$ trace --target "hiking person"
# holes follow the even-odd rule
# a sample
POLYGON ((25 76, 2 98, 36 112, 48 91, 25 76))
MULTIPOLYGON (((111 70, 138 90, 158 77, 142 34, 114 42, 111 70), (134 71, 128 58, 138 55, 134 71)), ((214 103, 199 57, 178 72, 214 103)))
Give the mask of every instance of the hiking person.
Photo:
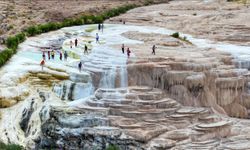
POLYGON ((64 53, 64 60, 67 60, 68 55, 66 50, 64 53))
POLYGON ((46 59, 45 52, 44 50, 42 56, 43 60, 45 60, 46 59))
POLYGON ((74 47, 73 46, 73 41, 71 39, 70 44, 70 48, 74 47))
POLYGON ((131 52, 129 48, 127 48, 127 53, 128 59, 130 56, 130 54, 131 52))
POLYGON ((123 43, 121 48, 122 50, 123 55, 125 52, 125 47, 123 43))
POLYGON ((124 19, 123 24, 125 24, 125 20, 124 19))
POLYGON ((80 61, 78 65, 79 72, 81 72, 82 66, 82 62, 80 61))
POLYGON ((98 24, 98 29, 100 32, 101 28, 101 24, 98 24))
POLYGON ((50 60, 50 51, 48 49, 48 60, 50 60))
POLYGON ((152 54, 155 55, 155 51, 156 47, 157 46, 153 45, 152 50, 152 54))
POLYGON ((40 63, 41 68, 42 66, 42 71, 45 64, 45 60, 43 58, 41 62, 40 63))
POLYGON ((75 46, 76 48, 78 44, 78 40, 76 39, 75 39, 75 46))
POLYGON ((60 60, 62 60, 62 52, 60 50, 60 60))
POLYGON ((88 54, 88 48, 86 44, 85 43, 84 54, 88 54))
POLYGON ((55 54, 54 50, 52 50, 51 53, 52 58, 54 61, 55 54))
POLYGON ((99 36, 97 32, 96 35, 96 43, 99 43, 99 36))

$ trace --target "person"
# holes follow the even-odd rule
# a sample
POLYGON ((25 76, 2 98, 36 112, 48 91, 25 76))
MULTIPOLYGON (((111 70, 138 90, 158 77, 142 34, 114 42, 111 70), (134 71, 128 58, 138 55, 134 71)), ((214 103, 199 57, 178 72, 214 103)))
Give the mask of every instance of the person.
POLYGON ((76 48, 78 44, 78 40, 76 39, 75 39, 75 46, 76 48))
POLYGON ((125 47, 123 43, 121 48, 122 50, 123 55, 125 51, 125 47))
POLYGON ((68 55, 66 50, 64 53, 64 60, 67 60, 68 55))
POLYGON ((45 60, 43 58, 41 62, 40 63, 41 68, 42 66, 42 71, 45 64, 45 60))
POLYGON ((70 42, 70 48, 72 48, 73 44, 72 39, 70 42))
POLYGON ((86 44, 85 45, 84 54, 88 54, 88 48, 86 44))
POLYGON ((96 43, 99 43, 99 36, 97 32, 96 35, 96 43))
POLYGON ((98 24, 98 29, 100 32, 101 28, 101 24, 98 24))
POLYGON ((125 20, 124 19, 123 24, 125 24, 125 20))
POLYGON ((47 59, 46 58, 44 50, 42 56, 43 60, 47 59))
POLYGON ((60 50, 60 60, 62 60, 62 52, 60 50))
POLYGON ((128 59, 130 56, 130 54, 131 52, 129 48, 127 48, 127 53, 128 59))
POLYGON ((78 65, 79 72, 81 72, 82 64, 81 60, 78 65))
POLYGON ((50 61, 50 50, 48 50, 48 58, 50 61))
POLYGON ((102 31, 102 34, 104 29, 104 24, 102 23, 101 27, 102 31))
POLYGON ((152 54, 155 55, 155 51, 156 47, 157 46, 153 45, 152 50, 152 54))
POLYGON ((52 58, 54 61, 55 54, 54 50, 52 50, 51 53, 52 58))

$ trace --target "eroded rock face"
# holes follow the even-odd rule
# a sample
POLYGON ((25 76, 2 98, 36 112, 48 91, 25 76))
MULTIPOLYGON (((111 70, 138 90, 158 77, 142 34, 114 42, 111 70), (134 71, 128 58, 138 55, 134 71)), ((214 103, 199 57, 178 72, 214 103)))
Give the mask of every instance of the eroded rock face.
POLYGON ((164 61, 143 63, 131 64, 128 68, 129 81, 130 85, 144 85, 148 86, 153 85, 153 87, 160 88, 164 90, 169 96, 177 100, 184 105, 193 106, 209 106, 214 107, 217 111, 221 112, 225 111, 229 115, 235 117, 240 117, 244 118, 248 117, 246 106, 241 103, 243 95, 247 93, 245 89, 247 89, 246 84, 247 82, 245 77, 241 73, 247 71, 243 69, 222 69, 218 72, 217 66, 206 67, 205 63, 199 66, 195 63, 193 67, 191 67, 192 63, 188 62, 178 62, 178 60, 174 61, 168 60, 170 61, 164 61), (203 66, 205 67, 202 69, 196 69, 198 68, 203 66))
MULTIPOLYGON (((61 107, 45 107, 40 111, 41 127, 41 135, 36 142, 36 148, 50 148, 48 147, 67 149, 75 149, 82 147, 87 149, 95 147, 97 149, 105 149, 108 144, 115 144, 121 149, 152 149, 157 150, 169 148, 175 149, 204 148, 220 148, 225 147, 228 142, 233 136, 239 138, 239 131, 234 130, 236 121, 239 127, 244 124, 232 119, 215 114, 211 109, 199 107, 191 107, 183 106, 173 99, 168 98, 164 98, 164 93, 162 90, 148 87, 131 87, 127 90, 123 89, 99 89, 94 96, 84 101, 77 101, 71 104, 71 107, 67 106, 61 107), (118 93, 119 97, 114 97, 112 93, 118 93), (217 144, 219 140, 221 144, 217 144)), ((242 145, 245 149, 248 145, 242 145)), ((227 147, 232 147, 232 144, 227 147)))

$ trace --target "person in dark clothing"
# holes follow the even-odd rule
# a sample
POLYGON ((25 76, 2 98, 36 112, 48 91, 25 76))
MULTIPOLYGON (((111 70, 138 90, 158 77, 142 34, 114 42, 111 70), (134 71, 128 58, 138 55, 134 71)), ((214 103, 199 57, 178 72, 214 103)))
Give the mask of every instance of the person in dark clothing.
POLYGON ((54 61, 55 54, 54 50, 52 50, 51 53, 52 58, 54 61))
POLYGON ((78 44, 78 40, 76 39, 75 39, 75 46, 76 48, 78 44))
POLYGON ((101 24, 98 24, 98 29, 100 32, 101 28, 101 24))
POLYGON ((48 58, 50 61, 50 51, 48 51, 48 58))
POLYGON ((129 48, 127 48, 127 53, 128 59, 130 56, 130 54, 131 52, 129 48))
POLYGON ((62 52, 60 52, 60 60, 62 60, 62 52))
POLYGON ((85 43, 84 54, 88 54, 88 48, 86 44, 85 43))
POLYGON ((78 65, 79 72, 81 72, 82 66, 82 62, 80 61, 78 65))
POLYGON ((123 55, 125 52, 125 47, 123 43, 121 48, 122 50, 123 55))
POLYGON ((42 56, 43 60, 47 59, 46 58, 44 50, 42 56))
POLYGON ((67 60, 68 55, 66 50, 64 53, 64 60, 67 60))
POLYGON ((152 54, 155 55, 155 51, 156 47, 157 46, 153 45, 152 50, 152 54))

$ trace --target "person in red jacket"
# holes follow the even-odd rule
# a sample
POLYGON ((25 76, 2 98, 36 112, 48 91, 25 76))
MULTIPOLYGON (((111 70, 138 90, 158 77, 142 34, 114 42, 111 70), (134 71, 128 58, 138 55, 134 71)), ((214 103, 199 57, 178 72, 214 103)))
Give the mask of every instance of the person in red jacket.
POLYGON ((43 58, 41 62, 40 63, 41 68, 42 66, 42 71, 45 64, 45 60, 43 58))

